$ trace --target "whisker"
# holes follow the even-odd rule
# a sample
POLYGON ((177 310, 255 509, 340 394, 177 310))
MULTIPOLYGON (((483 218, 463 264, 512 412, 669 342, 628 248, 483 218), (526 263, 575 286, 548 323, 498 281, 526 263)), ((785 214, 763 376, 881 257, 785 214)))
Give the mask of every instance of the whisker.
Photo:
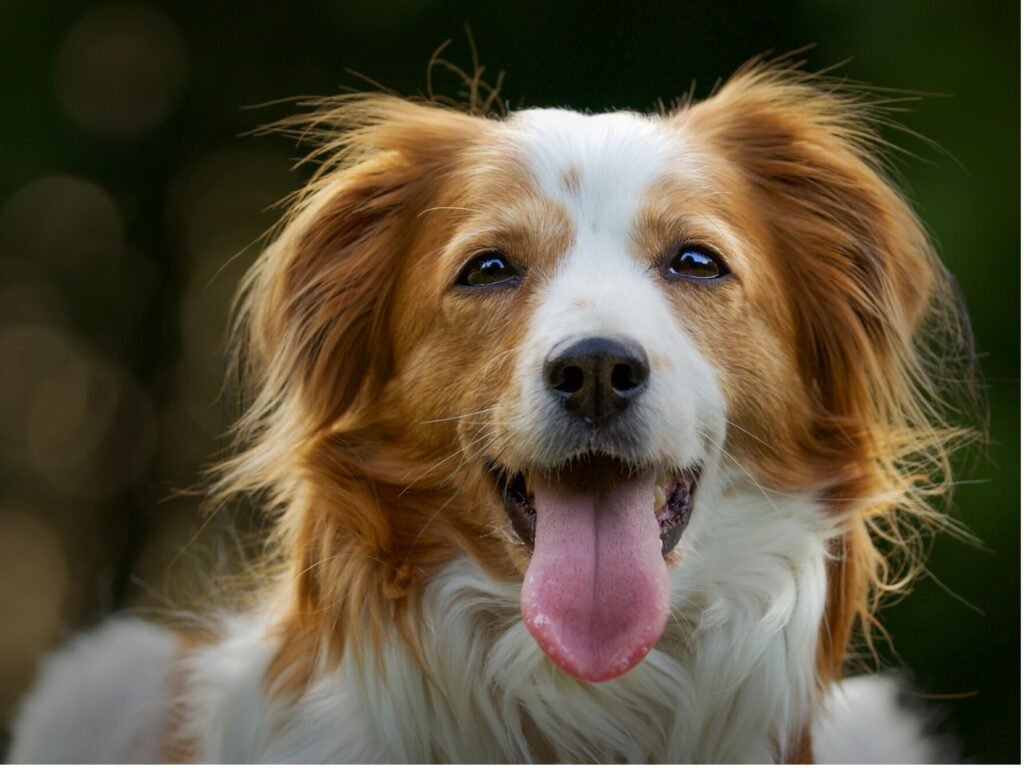
POLYGON ((409 548, 414 549, 422 536, 428 528, 447 506, 455 499, 459 492, 457 489, 433 512, 420 529, 409 548))
POLYGON ((696 430, 699 434, 721 452, 724 457, 731 462, 733 466, 746 475, 750 481, 761 493, 780 519, 785 518, 782 514, 771 497, 769 491, 763 487, 749 471, 734 457, 724 448, 724 440, 720 443, 716 443, 713 437, 697 428, 696 430))
POLYGON ((766 447, 771 448, 775 448, 771 444, 762 439, 755 434, 744 428, 735 422, 727 418, 725 419, 728 425, 744 433, 766 447))
POLYGON ((498 406, 497 405, 475 411, 443 418, 420 421, 419 424, 427 424, 438 423, 460 419, 471 416, 483 414, 497 410, 498 406))
POLYGON ((487 437, 486 433, 483 437, 476 438, 464 447, 461 446, 444 458, 434 464, 415 478, 407 485, 403 489, 398 495, 398 498, 402 496, 419 481, 444 464, 456 457, 466 449, 464 448, 469 448, 487 437))
POLYGON ((331 562, 346 558, 359 557, 373 561, 386 566, 397 572, 398 570, 393 564, 389 563, 385 560, 368 553, 358 552, 338 552, 323 558, 309 565, 297 574, 297 576, 302 576, 307 574, 314 569, 331 562))

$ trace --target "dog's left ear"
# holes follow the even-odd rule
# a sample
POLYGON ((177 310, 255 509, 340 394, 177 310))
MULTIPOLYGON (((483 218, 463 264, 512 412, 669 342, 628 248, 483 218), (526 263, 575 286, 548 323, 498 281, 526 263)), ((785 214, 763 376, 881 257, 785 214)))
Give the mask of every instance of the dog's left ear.
POLYGON ((793 299, 792 314, 796 323, 803 376, 825 417, 853 425, 868 416, 886 418, 893 415, 874 411, 899 404, 884 402, 891 397, 900 400, 908 393, 897 391, 914 364, 914 335, 927 308, 947 277, 915 213, 885 174, 876 153, 881 143, 869 118, 872 109, 864 95, 838 89, 831 81, 788 69, 756 64, 740 72, 714 96, 677 116, 734 163, 746 183, 752 205, 761 212, 793 299))
POLYGON ((755 64, 743 69, 713 97, 670 116, 685 134, 726 160, 738 179, 736 211, 755 216, 758 230, 787 284, 777 301, 786 301, 795 332, 795 351, 811 414, 798 439, 800 459, 790 463, 809 470, 799 482, 816 490, 847 523, 844 534, 833 542, 834 560, 830 561, 830 594, 820 662, 823 676, 838 675, 853 625, 859 622, 868 638, 879 595, 901 589, 914 562, 910 537, 903 539, 898 518, 930 522, 938 517, 926 500, 950 486, 947 445, 957 432, 945 426, 936 405, 936 380, 929 369, 946 356, 955 361, 966 349, 955 288, 913 210, 888 177, 879 158, 878 111, 869 94, 788 67, 755 64), (886 539, 886 555, 875 547, 871 531, 886 539), (830 486, 812 485, 826 477, 830 486))

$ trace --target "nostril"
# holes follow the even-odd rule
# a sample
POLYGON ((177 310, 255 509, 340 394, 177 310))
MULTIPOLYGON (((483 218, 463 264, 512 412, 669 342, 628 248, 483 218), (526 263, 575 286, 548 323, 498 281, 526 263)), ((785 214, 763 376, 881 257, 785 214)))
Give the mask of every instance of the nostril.
POLYGON ((566 394, 573 394, 579 391, 583 388, 585 381, 584 371, 579 366, 573 365, 565 365, 559 372, 558 380, 551 383, 554 389, 566 394))
POLYGON ((613 389, 621 394, 625 394, 643 384, 646 379, 640 367, 626 363, 618 363, 612 369, 610 379, 613 389))
POLYGON ((646 354, 641 346, 628 338, 595 336, 571 341, 557 347, 550 353, 544 365, 543 373, 545 385, 567 411, 592 426, 598 426, 625 410, 644 390, 648 382, 649 368, 646 354))

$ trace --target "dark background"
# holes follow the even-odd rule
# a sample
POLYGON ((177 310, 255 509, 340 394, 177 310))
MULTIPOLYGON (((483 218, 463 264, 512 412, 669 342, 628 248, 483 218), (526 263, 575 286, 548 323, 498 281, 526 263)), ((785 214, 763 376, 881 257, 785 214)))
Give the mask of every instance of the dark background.
MULTIPOLYGON (((934 549, 930 576, 884 617, 894 640, 884 660, 913 670, 917 686, 939 701, 944 731, 960 738, 968 761, 1020 762, 1020 583, 1019 412, 1020 8, 1015 2, 688 2, 595 4, 572 0, 396 0, 391 2, 179 3, 115 4, 0 0, 0 586, 0 722, 8 722, 42 652, 111 611, 134 605, 164 613, 210 590, 205 573, 231 567, 252 524, 251 514, 204 523, 190 489, 215 452, 227 418, 220 402, 227 306, 259 236, 280 213, 272 204, 302 183, 305 172, 289 170, 301 150, 282 138, 240 135, 289 112, 289 106, 246 107, 300 94, 336 94, 341 86, 367 87, 347 67, 407 95, 425 91, 427 60, 441 41, 455 38, 445 57, 470 67, 463 24, 469 22, 489 77, 507 71, 503 95, 513 105, 648 109, 696 87, 698 97, 755 54, 817 45, 803 55, 813 70, 846 61, 838 73, 870 84, 932 93, 898 117, 907 127, 941 147, 902 133, 888 136, 918 157, 901 163, 905 185, 966 295, 972 313, 991 415, 990 446, 962 459, 954 512, 985 544, 978 548, 945 536, 934 549)), ((454 96, 458 83, 438 73, 436 89, 454 96)))

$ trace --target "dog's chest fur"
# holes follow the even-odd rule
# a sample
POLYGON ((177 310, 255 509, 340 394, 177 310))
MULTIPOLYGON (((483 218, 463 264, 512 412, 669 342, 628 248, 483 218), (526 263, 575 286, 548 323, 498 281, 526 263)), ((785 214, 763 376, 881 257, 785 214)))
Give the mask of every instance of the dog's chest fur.
POLYGON ((809 722, 814 691, 814 648, 825 597, 824 552, 820 510, 806 500, 769 497, 752 488, 724 495, 713 519, 699 529, 700 542, 686 556, 691 560, 673 584, 674 606, 669 628, 647 660, 624 678, 598 685, 578 682, 556 669, 538 649, 519 619, 517 586, 495 582, 467 559, 451 564, 436 578, 424 596, 421 617, 422 664, 397 637, 361 665, 347 656, 338 668, 318 674, 297 700, 266 694, 265 669, 278 641, 267 640, 264 622, 248 619, 228 622, 224 640, 190 659, 189 735, 203 760, 234 762, 300 760, 304 762, 561 761, 773 762, 809 722))

